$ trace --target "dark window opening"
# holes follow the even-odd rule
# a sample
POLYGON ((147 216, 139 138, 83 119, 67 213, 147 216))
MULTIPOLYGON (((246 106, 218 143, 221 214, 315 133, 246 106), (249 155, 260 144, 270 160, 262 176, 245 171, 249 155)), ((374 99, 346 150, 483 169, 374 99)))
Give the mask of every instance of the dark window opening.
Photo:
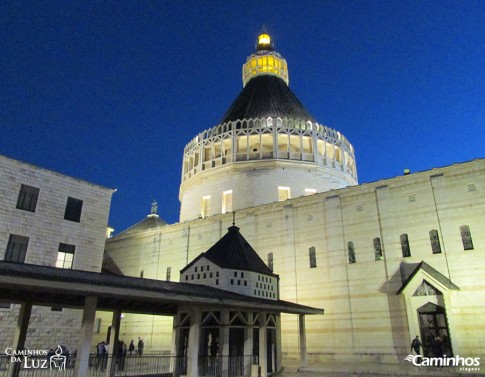
POLYGON ((348 258, 348 263, 351 264, 356 263, 355 249, 353 241, 349 241, 347 244, 348 258))
POLYGON ((437 254, 441 253, 441 249, 438 231, 436 230, 430 230, 429 233, 430 240, 432 251, 433 254, 437 254))
POLYGON ((7 248, 4 261, 7 261, 19 263, 24 263, 26 257, 27 247, 28 249, 29 238, 27 237, 16 235, 11 234, 8 241, 7 248))
POLYGON ((309 248, 309 260, 310 268, 313 268, 317 267, 316 254, 316 250, 313 246, 309 248))
POLYGON ((83 201, 81 200, 70 197, 68 197, 64 217, 64 219, 75 222, 80 222, 81 215, 83 203, 83 201))
POLYGON ((400 237, 401 246, 402 252, 402 256, 405 257, 410 257, 411 255, 408 236, 407 234, 402 234, 400 237))
POLYGON ((460 231, 464 250, 473 250, 474 248, 471 234, 470 229, 468 225, 464 225, 460 227, 460 231))
POLYGON ((381 260, 383 259, 383 255, 381 242, 380 238, 376 237, 373 241, 375 256, 375 260, 381 260))
POLYGON ((269 269, 273 272, 274 268, 273 261, 273 254, 274 253, 270 252, 267 257, 268 259, 268 265, 269 269))
POLYGON ((16 208, 32 212, 35 212, 36 206, 38 199, 40 189, 38 188, 22 184, 19 194, 17 203, 16 208))

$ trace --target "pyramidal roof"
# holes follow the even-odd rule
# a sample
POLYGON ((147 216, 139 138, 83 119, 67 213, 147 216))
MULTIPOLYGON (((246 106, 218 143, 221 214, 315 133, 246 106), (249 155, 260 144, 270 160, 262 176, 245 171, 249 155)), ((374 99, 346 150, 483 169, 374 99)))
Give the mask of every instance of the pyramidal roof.
POLYGON ((182 273, 196 263, 200 258, 204 257, 215 264, 222 268, 229 269, 234 269, 255 272, 267 275, 276 276, 258 255, 256 252, 241 234, 238 227, 234 226, 228 227, 228 232, 206 252, 201 254, 185 267, 181 272, 182 273))

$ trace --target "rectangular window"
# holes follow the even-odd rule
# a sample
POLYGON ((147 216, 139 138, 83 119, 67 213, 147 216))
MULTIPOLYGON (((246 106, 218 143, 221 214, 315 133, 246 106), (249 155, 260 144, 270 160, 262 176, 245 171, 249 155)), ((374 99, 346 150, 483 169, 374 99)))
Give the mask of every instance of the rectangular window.
POLYGON ((438 231, 436 230, 430 230, 429 233, 430 240, 432 251, 433 254, 437 254, 441 253, 441 249, 438 231))
POLYGON ((9 239, 5 256, 5 261, 20 263, 24 263, 26 257, 27 247, 28 249, 29 238, 23 236, 10 234, 9 239))
POLYGON ((269 269, 273 272, 273 254, 274 253, 270 252, 267 257, 268 259, 268 265, 269 269))
POLYGON ((3 309, 10 309, 11 305, 10 303, 6 302, 0 302, 0 310, 3 309))
POLYGON ((401 246, 402 250, 402 256, 405 257, 409 257, 411 256, 409 243, 408 236, 407 234, 402 234, 400 237, 401 246))
POLYGON ((316 250, 313 246, 309 248, 309 258, 310 268, 314 268, 317 267, 316 254, 316 250))
POLYGON ((166 281, 171 281, 171 267, 167 267, 166 274, 166 281))
POLYGON ((94 328, 94 333, 99 334, 101 331, 101 318, 97 318, 95 319, 94 328))
POLYGON ((232 190, 228 190, 230 191, 224 191, 222 195, 222 212, 223 214, 227 212, 232 212, 233 208, 232 210, 233 193, 232 190))
POLYGON ((38 199, 40 189, 38 188, 22 184, 19 194, 17 203, 16 208, 32 212, 35 212, 36 206, 38 199))
POLYGON ((83 203, 83 201, 81 200, 70 197, 68 197, 64 216, 64 219, 67 220, 75 222, 80 222, 81 215, 83 203))
POLYGON ((202 198, 201 205, 201 214, 202 218, 204 218, 210 215, 210 194, 209 196, 205 196, 202 198))
POLYGON ((65 243, 60 243, 56 262, 55 267, 59 268, 72 269, 75 250, 75 245, 63 244, 65 243))
POLYGON ((376 237, 375 239, 374 237, 373 243, 375 254, 375 260, 382 260, 383 258, 383 254, 382 249, 381 242, 380 238, 376 237))
POLYGON ((351 264, 356 263, 355 249, 354 245, 355 244, 351 241, 347 243, 348 253, 348 263, 351 264))
POLYGON ((305 196, 312 195, 317 193, 317 190, 315 189, 305 189, 305 196))
POLYGON ((471 234, 470 229, 468 225, 464 225, 460 227, 460 231, 464 250, 473 250, 474 248, 471 234))
POLYGON ((280 201, 284 201, 291 198, 290 192, 290 188, 289 187, 285 187, 279 186, 278 189, 278 200, 280 201))

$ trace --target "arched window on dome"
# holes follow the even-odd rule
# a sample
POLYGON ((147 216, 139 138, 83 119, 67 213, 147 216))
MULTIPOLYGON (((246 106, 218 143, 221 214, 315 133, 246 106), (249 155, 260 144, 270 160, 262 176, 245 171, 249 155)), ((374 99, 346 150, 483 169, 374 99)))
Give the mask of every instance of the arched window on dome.
POLYGON ((210 215, 210 195, 209 195, 202 197, 201 204, 201 211, 200 215, 204 218, 210 215))
POLYGON ((233 191, 231 190, 227 190, 229 191, 224 191, 222 194, 222 213, 232 212, 233 208, 233 191))

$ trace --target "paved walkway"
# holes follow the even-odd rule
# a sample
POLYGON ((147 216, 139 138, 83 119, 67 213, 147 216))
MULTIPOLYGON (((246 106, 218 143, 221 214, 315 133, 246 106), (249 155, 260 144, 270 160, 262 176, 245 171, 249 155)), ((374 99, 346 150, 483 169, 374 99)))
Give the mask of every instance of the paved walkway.
POLYGON ((468 370, 460 370, 460 367, 446 367, 442 368, 430 367, 417 367, 407 362, 400 364, 366 363, 357 364, 357 363, 332 362, 324 363, 309 363, 305 368, 299 368, 296 363, 287 362, 283 364, 283 373, 278 376, 283 377, 359 377, 363 376, 368 377, 372 376, 389 377, 405 377, 409 376, 430 377, 485 377, 485 364, 479 367, 473 367, 468 370))

